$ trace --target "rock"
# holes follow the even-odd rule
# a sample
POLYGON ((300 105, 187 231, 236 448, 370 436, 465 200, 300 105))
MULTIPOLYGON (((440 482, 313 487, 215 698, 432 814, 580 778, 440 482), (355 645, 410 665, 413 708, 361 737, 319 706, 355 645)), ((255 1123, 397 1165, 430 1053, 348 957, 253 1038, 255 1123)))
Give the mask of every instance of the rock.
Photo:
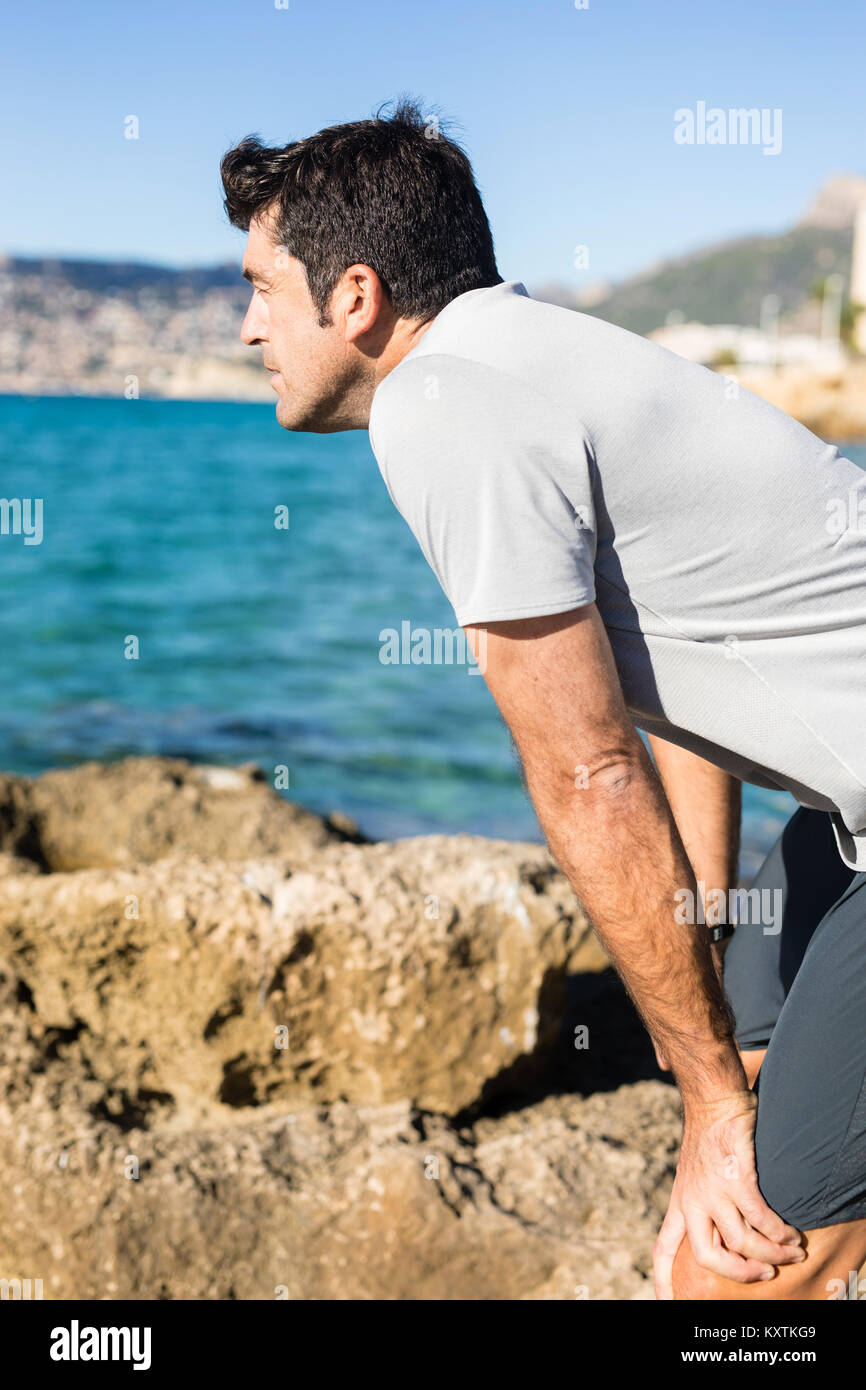
POLYGON ((316 815, 283 799, 267 782, 255 763, 232 768, 195 765, 183 759, 156 757, 130 757, 114 763, 87 762, 73 768, 53 770, 34 778, 0 777, 0 849, 28 858, 46 870, 63 871, 100 866, 137 866, 177 851, 230 861, 264 853, 305 851, 358 836, 345 834, 316 815))
POLYGON ((651 1250, 672 1180, 680 1124, 678 1093, 659 1076, 645 1035, 566 881, 543 846, 434 835, 369 845, 339 812, 324 821, 276 797, 255 769, 195 768, 181 759, 131 759, 27 778, 0 778, 0 1207, 2 1278, 42 1278, 47 1299, 640 1299, 652 1297, 651 1250))
POLYGON ((562 1024, 564 980, 578 970, 601 969, 608 963, 570 889, 543 847, 465 837, 430 836, 374 845, 339 844, 309 852, 296 871, 277 856, 232 864, 170 855, 132 870, 102 869, 6 878, 0 905, 0 961, 26 987, 45 1026, 63 1033, 88 1069, 124 1107, 142 1108, 141 1096, 187 1111, 214 1100, 238 1108, 276 1101, 387 1103, 402 1098, 452 1115, 479 1099, 524 1088, 549 1060, 562 1024))
POLYGON ((651 1249, 669 1197, 680 1127, 677 1092, 652 1080, 590 1097, 551 1096, 520 1110, 462 1125, 401 1100, 373 1108, 346 1103, 238 1112, 219 1107, 191 1126, 168 1114, 147 1129, 131 1126, 129 1115, 110 1120, 101 1107, 102 1086, 57 1032, 32 1030, 37 1016, 6 980, 7 1005, 0 1013, 7 1050, 0 1107, 0 1162, 4 1176, 0 1213, 4 1234, 2 1277, 43 1278, 45 1298, 104 1299, 600 1300, 652 1298, 651 1249))
POLYGON ((798 226, 810 226, 849 229, 853 228, 859 207, 866 199, 866 179, 857 174, 836 174, 829 177, 822 185, 799 222, 798 226))
POLYGON ((824 440, 862 442, 866 437, 866 362, 854 359, 840 369, 829 369, 812 366, 789 365, 775 369, 744 365, 739 374, 740 384, 789 414, 824 440))
POLYGON ((334 831, 342 838, 354 843, 369 843, 367 837, 362 834, 356 821, 351 816, 341 811, 337 810, 328 814, 325 818, 325 826, 334 831))
POLYGON ((28 862, 38 870, 46 867, 39 840, 35 811, 32 804, 31 792, 32 780, 8 774, 0 774, 0 853, 3 857, 0 863, 0 873, 16 871, 28 862))
POLYGON ((4 851, 0 851, 0 879, 12 874, 40 874, 40 867, 33 859, 21 857, 4 851))

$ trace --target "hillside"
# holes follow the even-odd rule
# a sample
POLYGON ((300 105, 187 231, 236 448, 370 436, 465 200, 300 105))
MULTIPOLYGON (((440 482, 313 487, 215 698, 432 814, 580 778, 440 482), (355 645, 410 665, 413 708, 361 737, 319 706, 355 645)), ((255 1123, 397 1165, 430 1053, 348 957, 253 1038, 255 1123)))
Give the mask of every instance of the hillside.
POLYGON ((680 313, 687 322, 758 324, 763 296, 777 294, 783 319, 796 320, 808 308, 811 286, 833 272, 850 276, 853 220, 859 202, 866 199, 866 178, 845 174, 832 177, 823 185, 797 225, 785 233, 761 236, 756 235, 716 244, 653 266, 601 292, 597 289, 586 292, 560 285, 546 285, 532 290, 536 297, 586 311, 637 333, 647 334, 665 324, 669 312, 680 313))
MULTIPOLYGON (((0 393, 123 395, 272 401, 273 395, 259 354, 240 343, 239 332, 249 295, 237 261, 204 268, 177 269, 158 265, 74 259, 0 257, 0 393)), ((850 275, 853 211, 866 194, 866 178, 842 174, 828 181, 796 227, 778 235, 745 237, 669 260, 606 290, 601 297, 566 286, 527 286, 537 297, 584 310, 643 335, 663 326, 671 312, 699 322, 757 324, 764 295, 778 294, 784 327, 814 331, 815 303, 808 298, 814 283, 834 272, 850 275)))
POLYGON ((273 399, 268 380, 261 367, 260 354, 241 344, 239 333, 250 290, 241 278, 239 262, 204 268, 178 269, 156 265, 78 260, 7 258, 0 262, 0 392, 28 394, 139 395, 184 398, 273 399))
MULTIPOLYGON (((685 320, 711 324, 725 323, 758 324, 763 296, 777 294, 782 314, 790 315, 803 308, 812 285, 832 272, 850 276, 851 229, 800 227, 779 237, 752 237, 711 248, 671 261, 621 283, 590 307, 593 314, 644 336, 665 324, 669 311, 681 313, 685 320)), ((580 307, 576 297, 572 307, 580 307)))

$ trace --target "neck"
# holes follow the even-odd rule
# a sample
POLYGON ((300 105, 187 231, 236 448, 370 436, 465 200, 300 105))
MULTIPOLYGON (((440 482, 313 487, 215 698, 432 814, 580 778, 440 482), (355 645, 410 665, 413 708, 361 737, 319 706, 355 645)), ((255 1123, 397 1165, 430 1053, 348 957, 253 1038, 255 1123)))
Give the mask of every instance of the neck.
POLYGON ((394 329, 381 353, 374 363, 374 389, 404 358, 418 343, 434 320, 401 320, 396 321, 394 329))
POLYGON ((400 320, 396 321, 386 343, 379 353, 370 357, 368 370, 365 374, 363 390, 359 399, 349 405, 349 410, 353 417, 353 424, 348 428, 368 428, 370 410, 374 393, 380 383, 406 356, 417 344, 434 320, 400 320))

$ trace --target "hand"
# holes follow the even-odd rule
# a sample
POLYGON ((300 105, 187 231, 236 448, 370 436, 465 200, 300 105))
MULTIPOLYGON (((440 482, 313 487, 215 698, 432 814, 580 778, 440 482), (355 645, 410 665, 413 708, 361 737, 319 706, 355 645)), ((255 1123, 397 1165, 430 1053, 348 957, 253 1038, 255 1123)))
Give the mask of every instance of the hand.
POLYGON ((757 1097, 753 1091, 740 1091, 711 1102, 687 1105, 682 1146, 668 1210, 653 1250, 656 1295, 659 1300, 673 1300, 672 1273, 674 1259, 684 1236, 688 1236, 695 1260, 704 1269, 741 1283, 751 1283, 775 1274, 775 1266, 802 1260, 801 1233, 781 1219, 765 1202, 758 1187, 754 1148, 757 1097))

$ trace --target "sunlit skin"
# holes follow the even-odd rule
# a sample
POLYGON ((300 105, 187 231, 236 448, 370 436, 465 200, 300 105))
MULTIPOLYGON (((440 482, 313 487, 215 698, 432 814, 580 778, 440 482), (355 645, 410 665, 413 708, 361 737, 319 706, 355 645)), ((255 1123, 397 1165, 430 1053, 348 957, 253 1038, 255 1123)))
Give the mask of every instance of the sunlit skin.
MULTIPOLYGON (((695 1259, 687 1238, 682 1242, 673 1263, 672 1280, 674 1298, 681 1300, 746 1301, 755 1300, 825 1301, 837 1297, 840 1285, 849 1291, 852 1285, 851 1274, 857 1274, 866 1260, 866 1219, 838 1224, 804 1231, 803 1247, 807 1258, 798 1266, 777 1267, 774 1279, 743 1285, 721 1277, 701 1267, 695 1259)), ((741 1052, 741 1058, 750 1086, 754 1085, 767 1049, 741 1052)))
POLYGON ((349 265, 335 287, 329 303, 330 325, 321 327, 302 263, 274 241, 268 217, 252 219, 243 261, 243 272, 254 290, 241 330, 243 343, 262 347, 263 366, 271 372, 271 383, 277 394, 276 420, 286 430, 325 433, 368 428, 372 397, 380 381, 402 360, 429 327, 429 322, 401 318, 394 311, 375 270, 364 264, 349 265))

